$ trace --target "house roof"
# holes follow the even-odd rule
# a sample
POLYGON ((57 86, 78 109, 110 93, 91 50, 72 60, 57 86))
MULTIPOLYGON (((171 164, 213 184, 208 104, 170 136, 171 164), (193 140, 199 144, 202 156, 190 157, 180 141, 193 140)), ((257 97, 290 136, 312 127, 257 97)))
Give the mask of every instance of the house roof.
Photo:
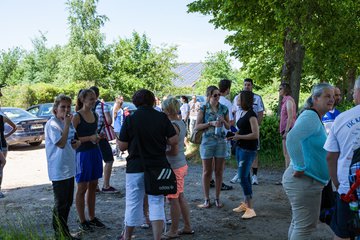
POLYGON ((171 70, 176 74, 177 74, 177 77, 172 80, 173 84, 177 87, 193 87, 195 83, 195 82, 199 80, 201 76, 201 74, 204 68, 204 64, 200 62, 201 63, 182 63, 180 64, 175 68, 171 70))

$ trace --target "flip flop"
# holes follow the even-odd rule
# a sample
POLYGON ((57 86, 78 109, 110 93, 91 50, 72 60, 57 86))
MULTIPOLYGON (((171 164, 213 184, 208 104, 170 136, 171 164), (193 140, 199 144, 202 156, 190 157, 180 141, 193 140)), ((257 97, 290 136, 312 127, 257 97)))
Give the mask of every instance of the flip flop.
POLYGON ((195 234, 195 231, 193 230, 189 231, 179 230, 178 233, 179 236, 184 235, 191 235, 195 234))
POLYGON ((174 239, 179 238, 179 235, 178 234, 174 235, 169 235, 169 232, 165 233, 163 233, 161 237, 161 240, 174 239))

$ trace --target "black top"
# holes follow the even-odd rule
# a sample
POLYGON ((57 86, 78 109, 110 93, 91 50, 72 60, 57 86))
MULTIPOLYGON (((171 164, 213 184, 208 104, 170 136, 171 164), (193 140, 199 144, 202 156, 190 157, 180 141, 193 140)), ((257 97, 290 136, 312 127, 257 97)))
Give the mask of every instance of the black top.
POLYGON ((143 172, 143 164, 150 166, 169 166, 167 160, 165 152, 167 139, 177 134, 172 124, 164 112, 159 112, 151 107, 143 106, 137 108, 137 110, 131 115, 126 118, 120 132, 120 141, 129 143, 128 149, 129 155, 127 158, 127 162, 126 173, 136 173, 143 172), (141 161, 143 157, 145 161, 141 161))
POLYGON ((4 132, 5 128, 4 127, 4 122, 3 117, 4 116, 0 115, 0 142, 1 146, 0 149, 6 148, 7 147, 7 143, 4 136, 4 132))
MULTIPOLYGON (((236 124, 238 129, 239 129, 238 134, 242 135, 246 135, 252 133, 250 121, 250 118, 253 117, 257 118, 257 117, 256 113, 252 110, 249 110, 246 114, 239 119, 236 124)), ((242 148, 244 149, 251 150, 257 150, 258 140, 259 139, 249 140, 244 140, 242 139, 237 141, 237 145, 242 148)))
MULTIPOLYGON (((95 121, 92 123, 86 122, 85 120, 79 112, 76 113, 80 116, 80 121, 76 129, 77 136, 79 137, 83 137, 90 136, 94 134, 96 134, 97 128, 98 117, 97 114, 93 113, 95 117, 95 121)), ((75 150, 78 152, 83 152, 90 149, 97 147, 97 144, 95 144, 89 141, 86 142, 82 143, 81 143, 80 147, 75 150)))

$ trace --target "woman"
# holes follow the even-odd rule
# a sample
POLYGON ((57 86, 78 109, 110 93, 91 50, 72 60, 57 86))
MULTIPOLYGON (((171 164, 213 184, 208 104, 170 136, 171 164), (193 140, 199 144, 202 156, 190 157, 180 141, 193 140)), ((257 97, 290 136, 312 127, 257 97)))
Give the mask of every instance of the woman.
POLYGON ((281 83, 279 87, 279 94, 282 99, 281 102, 280 124, 279 127, 280 133, 282 137, 282 141, 283 153, 285 160, 285 169, 287 169, 289 165, 290 161, 290 158, 287 151, 286 146, 286 137, 289 131, 290 131, 294 124, 296 119, 296 107, 294 99, 290 96, 291 92, 290 84, 286 83, 281 83))
POLYGON ((99 219, 95 217, 95 199, 96 187, 98 183, 98 179, 102 177, 102 156, 98 144, 100 137, 97 133, 97 126, 98 116, 91 110, 95 107, 96 97, 95 92, 90 89, 83 89, 78 96, 76 110, 77 111, 72 120, 73 125, 76 131, 81 144, 76 151, 76 174, 75 178, 77 183, 76 200, 76 207, 79 217, 80 223, 79 228, 84 231, 92 231, 94 227, 97 228, 104 228, 105 226, 99 219), (85 218, 85 194, 86 196, 86 204, 88 209, 89 221, 85 218))
POLYGON ((52 222, 55 233, 55 238, 60 239, 64 238, 69 239, 76 239, 71 236, 67 223, 70 210, 73 202, 74 188, 74 178, 76 170, 75 153, 75 149, 81 145, 80 141, 74 139, 75 137, 75 130, 71 123, 72 118, 71 109, 71 98, 62 94, 57 96, 53 105, 52 111, 54 115, 47 122, 45 128, 45 146, 47 161, 49 178, 52 183, 54 195, 54 199, 53 218, 52 222))
MULTIPOLYGON (((114 131, 118 140, 120 133, 120 132, 124 119, 124 112, 122 108, 123 102, 123 97, 121 96, 117 97, 114 105, 113 114, 114 131)), ((116 146, 116 154, 118 158, 122 159, 122 154, 119 149, 117 144, 116 146)))
POLYGON ((290 164, 284 173, 282 181, 284 189, 289 199, 292 210, 292 219, 288 233, 288 238, 292 240, 297 239, 310 239, 311 232, 315 229, 319 218, 321 195, 323 187, 329 182, 329 176, 326 158, 326 152, 323 148, 326 138, 326 132, 321 120, 323 115, 332 108, 334 101, 334 91, 332 86, 326 83, 321 83, 314 86, 312 90, 311 95, 306 102, 304 110, 300 115, 291 131, 287 134, 286 145, 290 158, 290 164))
POLYGON ((190 215, 189 208, 188 204, 184 195, 184 179, 187 174, 188 167, 184 152, 184 141, 187 131, 187 127, 183 120, 180 119, 178 114, 180 107, 179 101, 174 98, 169 98, 162 103, 162 107, 163 111, 167 116, 174 126, 177 134, 178 140, 178 145, 169 149, 167 153, 167 158, 172 168, 175 173, 177 181, 177 193, 167 195, 167 198, 170 202, 170 206, 171 224, 170 231, 164 234, 163 237, 166 239, 170 239, 178 236, 184 234, 194 234, 190 224, 190 215), (179 224, 180 216, 181 214, 184 222, 184 227, 182 230, 178 230, 179 224))
MULTIPOLYGON (((6 138, 13 134, 17 129, 15 124, 6 116, 4 115, 0 115, 0 198, 4 198, 5 196, 1 191, 1 187, 3 176, 3 170, 6 163, 6 159, 8 148, 6 140, 6 138), (5 128, 4 125, 5 123, 9 125, 11 129, 6 135, 4 132, 5 128)), ((0 97, 3 96, 1 92, 1 88, 0 89, 0 97)), ((2 84, 0 87, 4 87, 3 86, 2 84)))
POLYGON ((253 104, 254 94, 250 91, 241 91, 239 97, 240 101, 240 105, 242 109, 239 119, 236 124, 239 130, 234 136, 229 138, 229 139, 237 141, 236 146, 236 157, 238 165, 238 175, 240 180, 240 184, 243 190, 244 197, 244 201, 238 207, 233 209, 234 212, 245 212, 242 218, 245 219, 249 219, 255 217, 256 215, 252 205, 252 187, 250 175, 251 166, 256 156, 259 134, 259 129, 257 117, 256 113, 253 110, 253 104))
MULTIPOLYGON (((120 133, 119 149, 122 151, 128 150, 129 154, 127 158, 126 171, 126 191, 125 224, 125 230, 120 239, 130 240, 136 226, 141 226, 143 223, 143 201, 145 192, 144 179, 144 165, 151 167, 152 166, 164 167, 168 165, 166 154, 166 144, 172 147, 176 147, 178 143, 178 137, 173 126, 165 114, 154 109, 155 97, 151 91, 142 88, 133 95, 133 102, 137 108, 135 112, 126 118, 120 133)), ((164 223, 165 216, 164 207, 164 195, 148 195, 149 213, 149 218, 152 225, 153 235, 153 239, 160 240, 164 223)))
POLYGON ((203 204, 197 206, 201 208, 207 208, 211 207, 209 195, 209 191, 212 174, 212 163, 214 157, 215 165, 215 205, 219 208, 223 207, 223 204, 219 200, 223 177, 223 167, 226 154, 226 148, 225 133, 222 127, 225 126, 226 130, 230 128, 228 116, 228 109, 226 106, 219 103, 220 93, 216 86, 209 86, 206 92, 207 100, 205 105, 200 110, 198 114, 195 128, 198 130, 204 130, 202 137, 202 141, 200 145, 200 153, 203 165, 203 170, 202 181, 205 200, 203 204))
POLYGON ((181 98, 180 99, 182 104, 180 108, 181 118, 185 123, 186 125, 186 129, 188 129, 189 124, 189 120, 190 108, 188 102, 188 98, 185 96, 181 96, 181 98))

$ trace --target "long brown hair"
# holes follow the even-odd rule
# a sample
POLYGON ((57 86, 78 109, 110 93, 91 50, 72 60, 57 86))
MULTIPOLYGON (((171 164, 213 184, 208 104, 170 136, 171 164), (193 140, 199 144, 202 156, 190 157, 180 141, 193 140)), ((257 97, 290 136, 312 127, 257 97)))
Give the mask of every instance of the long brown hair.
POLYGON ((77 101, 75 109, 75 111, 79 111, 83 106, 83 102, 86 97, 90 94, 95 94, 95 92, 91 89, 84 89, 80 90, 78 94, 77 101))

